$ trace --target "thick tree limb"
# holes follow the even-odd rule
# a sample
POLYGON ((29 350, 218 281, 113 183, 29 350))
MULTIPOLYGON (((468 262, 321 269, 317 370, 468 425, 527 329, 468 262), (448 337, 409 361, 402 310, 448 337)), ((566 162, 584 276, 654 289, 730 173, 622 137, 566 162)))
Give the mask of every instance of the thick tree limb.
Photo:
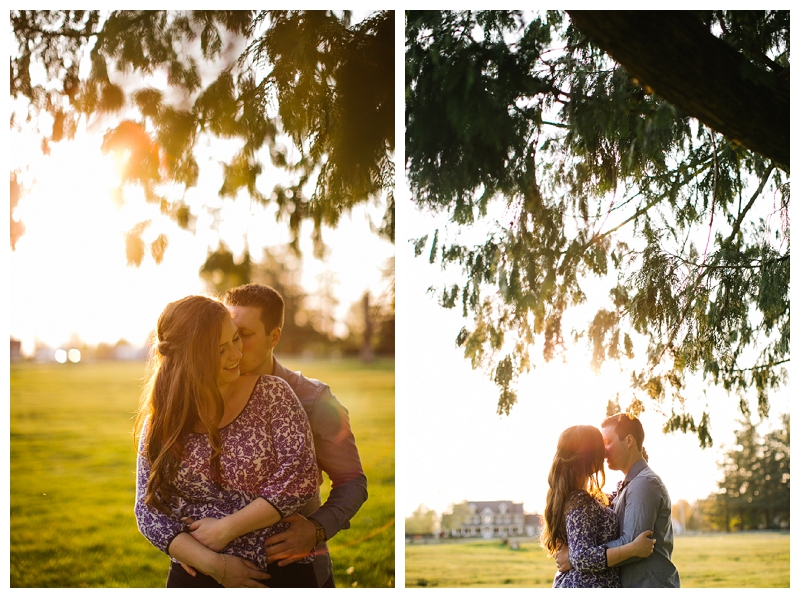
POLYGON ((788 169, 790 152, 790 108, 788 70, 778 76, 751 63, 732 47, 710 33, 692 13, 679 11, 568 11, 574 25, 596 45, 605 51, 631 75, 669 102, 735 142, 770 159, 788 169))

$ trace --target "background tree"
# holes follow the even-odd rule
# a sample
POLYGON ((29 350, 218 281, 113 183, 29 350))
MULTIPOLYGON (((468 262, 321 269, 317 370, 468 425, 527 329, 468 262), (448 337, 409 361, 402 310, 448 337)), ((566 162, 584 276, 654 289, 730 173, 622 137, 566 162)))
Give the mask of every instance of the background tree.
POLYGON ((755 529, 782 529, 790 527, 790 447, 789 443, 790 419, 787 413, 781 417, 782 427, 768 433, 762 437, 750 421, 743 421, 740 429, 736 434, 736 444, 726 455, 721 465, 723 479, 719 484, 720 492, 710 497, 705 503, 712 502, 717 504, 705 506, 704 511, 716 521, 716 525, 727 531, 755 529))
POLYGON ((299 258, 288 250, 265 249, 261 261, 252 269, 251 282, 264 284, 277 290, 284 299, 285 305, 284 325, 280 343, 277 350, 278 354, 297 354, 308 352, 319 355, 330 355, 332 345, 336 340, 314 326, 314 322, 320 320, 308 305, 307 295, 302 286, 300 279, 302 270, 299 258))
POLYGON ((672 504, 671 515, 673 520, 678 522, 681 527, 681 533, 686 530, 691 519, 692 515, 692 508, 687 501, 683 499, 680 499, 672 504))
POLYGON ((220 295, 232 287, 253 282, 270 286, 280 293, 284 300, 285 310, 283 333, 277 351, 284 354, 299 354, 303 352, 313 352, 328 355, 335 339, 314 323, 320 323, 320 318, 307 304, 307 295, 301 284, 302 265, 299 258, 287 248, 265 248, 261 260, 253 262, 247 252, 241 262, 237 263, 229 251, 223 247, 216 251, 210 251, 208 258, 201 269, 201 276, 207 280, 211 288, 220 295))
POLYGON ((351 305, 346 320, 348 331, 342 342, 343 351, 349 355, 359 355, 364 360, 365 347, 367 342, 373 356, 394 356, 395 348, 395 317, 394 294, 394 260, 392 259, 383 272, 387 285, 386 291, 376 298, 370 298, 365 310, 364 297, 351 305))
POLYGON ((405 531, 406 535, 431 535, 435 532, 437 516, 435 511, 428 509, 425 505, 421 505, 412 513, 411 517, 405 518, 405 531))
POLYGON ((736 434, 736 446, 727 453, 723 467, 724 479, 720 486, 721 498, 725 504, 726 520, 726 531, 740 530, 752 527, 752 513, 750 508, 755 490, 757 476, 762 475, 758 470, 760 465, 757 455, 757 435, 756 428, 748 421, 744 421, 740 430, 736 434))
MULTIPOLYGON (((571 336, 592 348, 595 369, 608 360, 629 360, 633 383, 624 408, 640 412, 649 397, 670 414, 664 429, 696 432, 702 446, 710 445, 709 413, 687 411, 687 377, 696 373, 740 397, 741 412, 748 414, 750 389, 755 389, 758 413, 767 415, 769 391, 783 384, 789 355, 789 226, 788 137, 781 131, 784 147, 776 154, 712 128, 688 115, 697 106, 672 94, 676 84, 651 77, 645 68, 634 77, 602 50, 621 37, 582 30, 580 18, 553 11, 531 17, 518 11, 408 11, 406 23, 406 164, 413 200, 419 208, 448 214, 449 226, 414 240, 415 255, 427 254, 431 262, 462 270, 459 281, 439 288, 439 301, 446 309, 459 305, 472 324, 463 328, 455 340, 474 367, 486 370, 499 387, 498 413, 508 413, 516 401, 515 380, 532 366, 530 348, 537 340, 545 362, 567 350, 564 316, 590 298, 602 307, 571 336), (472 246, 459 241, 459 229, 480 224, 488 230, 485 242, 472 246), (611 288, 598 293, 592 279, 612 280, 611 288)), ((646 66, 676 47, 685 50, 689 42, 725 44, 724 56, 746 70, 740 77, 759 84, 779 106, 765 108, 756 95, 723 93, 726 101, 749 113, 779 111, 774 126, 753 135, 768 138, 789 119, 787 90, 789 21, 787 11, 728 12, 704 11, 679 15, 680 21, 693 23, 678 37, 673 23, 655 12, 631 15, 663 33, 639 59, 646 66)), ((731 62, 701 53, 679 65, 678 78, 698 71, 730 76, 731 62)), ((601 12, 590 17, 593 22, 620 17, 601 12)), ((719 102, 710 96, 703 108, 713 113, 719 102)))
POLYGON ((759 490, 759 497, 756 504, 764 513, 765 524, 767 528, 788 528, 790 521, 790 414, 782 414, 782 427, 767 433, 764 437, 762 453, 762 470, 764 474, 762 486, 759 490))
POLYGON ((710 531, 714 532, 729 531, 727 527, 726 512, 724 503, 717 494, 713 494, 703 499, 697 500, 693 505, 692 516, 687 523, 687 528, 692 531, 710 531))
MULTIPOLYGON (((312 221, 316 254, 322 254, 322 225, 335 226, 342 214, 357 204, 386 199, 385 216, 375 231, 394 241, 394 73, 394 12, 384 10, 351 25, 351 11, 111 11, 10 11, 16 49, 11 56, 11 100, 26 100, 22 112, 12 111, 11 128, 34 125, 42 137, 42 150, 75 136, 80 121, 100 114, 112 119, 103 141, 103 150, 117 153, 125 160, 119 197, 127 199, 129 187, 140 187, 146 199, 184 228, 191 228, 196 215, 184 200, 183 191, 196 185, 201 170, 196 151, 209 138, 232 140, 239 144, 231 159, 222 160, 220 197, 248 196, 255 204, 275 204, 278 218, 289 226, 295 251, 301 222, 312 221), (288 182, 276 184, 267 192, 261 190, 265 159, 287 173, 288 182)), ((144 222, 128 234, 129 262, 138 265, 145 254, 141 238, 144 222)), ((165 238, 149 249, 158 262, 167 245, 165 238)))
POLYGON ((396 288, 395 265, 395 258, 391 257, 386 263, 382 271, 383 277, 386 283, 385 289, 377 300, 378 312, 376 319, 378 326, 375 350, 378 355, 389 356, 394 356, 395 352, 395 292, 396 288))
MULTIPOLYGON (((248 250, 244 252, 241 261, 237 262, 234 254, 221 242, 219 247, 213 251, 209 250, 207 258, 200 270, 200 277, 205 279, 217 294, 222 295, 227 290, 234 287, 250 283, 253 265, 248 250)), ((271 265, 275 259, 269 251, 265 249, 265 261, 271 265)))
POLYGON ((336 331, 336 323, 335 310, 339 302, 335 291, 335 287, 338 282, 337 275, 327 270, 317 276, 318 285, 313 297, 314 303, 312 309, 308 310, 309 321, 314 328, 331 338, 339 336, 336 331))
POLYGON ((441 523, 441 529, 446 534, 451 535, 455 532, 460 532, 461 527, 465 520, 465 518, 471 515, 468 505, 466 501, 461 501, 463 502, 452 505, 450 511, 442 514, 441 523))
POLYGON ((378 355, 395 357, 395 316, 394 305, 379 305, 379 312, 377 317, 378 327, 374 352, 378 355))

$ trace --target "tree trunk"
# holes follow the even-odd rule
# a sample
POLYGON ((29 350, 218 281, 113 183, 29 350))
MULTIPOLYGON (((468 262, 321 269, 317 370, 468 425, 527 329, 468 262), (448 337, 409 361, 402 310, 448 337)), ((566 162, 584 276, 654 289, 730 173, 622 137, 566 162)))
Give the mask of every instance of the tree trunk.
POLYGON ((790 149, 790 117, 788 69, 776 74, 754 65, 727 43, 716 37, 691 12, 675 11, 568 11, 574 25, 597 46, 606 52, 633 77, 672 104, 733 141, 772 160, 788 170, 790 149))
POLYGON ((730 525, 730 521, 729 508, 728 499, 726 496, 725 501, 725 527, 726 533, 730 533, 731 532, 730 525))
POLYGON ((365 363, 371 363, 374 359, 374 353, 372 349, 372 339, 373 327, 369 301, 369 294, 368 292, 363 295, 363 305, 365 324, 364 333, 361 351, 360 353, 361 361, 365 363))

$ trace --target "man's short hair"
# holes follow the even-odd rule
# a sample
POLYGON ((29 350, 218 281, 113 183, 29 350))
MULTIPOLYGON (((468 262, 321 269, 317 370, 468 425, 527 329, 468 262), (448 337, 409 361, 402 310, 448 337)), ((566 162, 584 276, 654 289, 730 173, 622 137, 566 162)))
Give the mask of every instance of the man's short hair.
POLYGON ((276 328, 282 328, 284 323, 284 301, 281 295, 274 288, 264 285, 252 283, 226 290, 223 300, 226 306, 255 307, 261 309, 261 318, 267 334, 276 328))
POLYGON ((642 449, 644 438, 644 431, 641 422, 636 416, 626 413, 618 413, 607 418, 601 423, 601 428, 612 427, 620 440, 624 440, 628 435, 632 435, 637 444, 637 448, 642 449))

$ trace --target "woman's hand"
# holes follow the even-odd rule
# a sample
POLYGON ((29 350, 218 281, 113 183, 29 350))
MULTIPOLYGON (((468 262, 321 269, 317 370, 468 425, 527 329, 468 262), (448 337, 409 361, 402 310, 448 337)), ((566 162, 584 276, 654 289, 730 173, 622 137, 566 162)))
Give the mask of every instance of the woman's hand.
POLYGON ((265 587, 263 582, 269 579, 270 575, 260 569, 254 564, 236 556, 215 552, 206 547, 193 537, 190 532, 178 533, 169 546, 169 555, 194 570, 202 572, 214 578, 217 582, 226 587, 265 587))
POLYGON ((638 535, 631 544, 633 551, 633 555, 642 558, 647 558, 652 554, 656 541, 654 538, 649 537, 653 535, 653 531, 647 530, 638 535))
POLYGON ((240 510, 218 519, 212 518, 205 518, 196 521, 188 516, 181 519, 191 536, 199 542, 214 551, 219 552, 233 540, 246 534, 274 524, 281 520, 282 516, 273 506, 262 497, 258 498, 240 510))
POLYGON ((205 518, 195 521, 188 517, 183 519, 184 524, 189 525, 188 530, 192 537, 205 546, 215 552, 221 552, 236 536, 231 537, 229 526, 226 524, 225 519, 205 518))
POLYGON ((247 587, 254 588, 265 587, 264 582, 272 577, 267 573, 262 571, 253 563, 244 559, 231 555, 224 555, 220 554, 215 569, 211 574, 217 582, 225 587, 232 588, 247 587))

